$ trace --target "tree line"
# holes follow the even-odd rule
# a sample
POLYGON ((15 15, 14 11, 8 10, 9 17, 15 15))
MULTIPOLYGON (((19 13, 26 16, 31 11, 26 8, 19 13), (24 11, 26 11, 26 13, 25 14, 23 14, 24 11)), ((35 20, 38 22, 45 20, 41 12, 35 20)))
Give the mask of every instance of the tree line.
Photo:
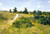
MULTIPOLYGON (((26 9, 22 12, 21 10, 19 13, 23 13, 28 14, 27 8, 24 8, 26 9)), ((13 13, 17 13, 17 9, 16 6, 13 10, 13 13)), ((11 9, 10 8, 9 12, 12 13, 11 9)))
MULTIPOLYGON (((42 13, 45 15, 50 14, 50 12, 43 12, 39 10, 35 11, 37 10, 32 11, 34 12, 30 12, 26 9, 28 8, 25 8, 24 11, 20 11, 19 13, 23 13, 27 14, 30 13, 35 15, 36 12, 39 14, 43 14, 42 13)), ((13 13, 17 13, 18 11, 16 7, 13 9, 13 13)), ((12 10, 10 8, 9 12, 12 13, 12 10)))

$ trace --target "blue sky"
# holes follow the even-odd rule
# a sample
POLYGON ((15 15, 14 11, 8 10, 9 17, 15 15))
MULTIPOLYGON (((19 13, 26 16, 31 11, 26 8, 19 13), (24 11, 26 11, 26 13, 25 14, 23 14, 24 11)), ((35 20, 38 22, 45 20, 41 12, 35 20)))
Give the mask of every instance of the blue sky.
POLYGON ((0 0, 0 10, 6 10, 13 9, 15 6, 17 9, 17 10, 21 11, 19 10, 24 10, 25 6, 28 10, 29 11, 37 10, 46 11, 50 11, 50 0, 0 0))

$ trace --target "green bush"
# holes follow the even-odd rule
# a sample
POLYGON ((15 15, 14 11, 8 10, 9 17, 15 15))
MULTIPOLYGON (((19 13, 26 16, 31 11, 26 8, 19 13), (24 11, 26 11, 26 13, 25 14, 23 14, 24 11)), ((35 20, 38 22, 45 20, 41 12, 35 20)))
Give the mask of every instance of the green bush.
POLYGON ((37 15, 42 15, 42 12, 38 10, 37 13, 37 15))
POLYGON ((20 17, 20 20, 13 23, 13 27, 14 26, 17 28, 23 27, 27 28, 33 26, 33 25, 29 18, 22 17, 21 19, 20 17))
POLYGON ((34 19, 39 19, 39 16, 34 16, 34 19))
POLYGON ((40 18, 44 18, 44 16, 40 16, 40 18))
POLYGON ((48 17, 46 18, 45 16, 43 19, 42 17, 39 21, 39 23, 44 24, 44 25, 49 24, 50 26, 50 18, 48 17))

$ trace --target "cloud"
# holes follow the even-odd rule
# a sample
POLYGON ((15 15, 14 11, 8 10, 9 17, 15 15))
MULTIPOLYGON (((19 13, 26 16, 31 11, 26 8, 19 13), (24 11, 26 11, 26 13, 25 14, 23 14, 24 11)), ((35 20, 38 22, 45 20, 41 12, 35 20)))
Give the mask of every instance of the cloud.
POLYGON ((9 8, 1 8, 1 10, 7 10, 8 12, 9 8))
POLYGON ((0 2, 0 7, 3 3, 0 2))
POLYGON ((37 4, 37 8, 40 8, 42 6, 38 5, 37 4))
POLYGON ((50 1, 47 2, 50 3, 50 1))

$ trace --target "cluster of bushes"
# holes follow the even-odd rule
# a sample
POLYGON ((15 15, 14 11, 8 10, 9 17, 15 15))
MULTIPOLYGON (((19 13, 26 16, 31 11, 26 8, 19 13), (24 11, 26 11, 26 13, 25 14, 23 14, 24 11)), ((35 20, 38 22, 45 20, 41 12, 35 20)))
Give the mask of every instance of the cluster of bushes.
POLYGON ((39 23, 44 24, 44 25, 49 24, 50 26, 50 17, 49 16, 47 17, 42 16, 44 17, 39 18, 39 23))
POLYGON ((23 27, 26 28, 33 26, 33 25, 29 18, 22 17, 21 19, 20 17, 20 20, 13 23, 13 27, 14 26, 17 28, 23 27))
POLYGON ((50 25, 50 12, 42 12, 38 10, 37 12, 35 11, 33 12, 34 18, 35 19, 40 20, 37 22, 45 25, 48 24, 50 25), (42 16, 42 14, 44 15, 46 16, 42 16))

